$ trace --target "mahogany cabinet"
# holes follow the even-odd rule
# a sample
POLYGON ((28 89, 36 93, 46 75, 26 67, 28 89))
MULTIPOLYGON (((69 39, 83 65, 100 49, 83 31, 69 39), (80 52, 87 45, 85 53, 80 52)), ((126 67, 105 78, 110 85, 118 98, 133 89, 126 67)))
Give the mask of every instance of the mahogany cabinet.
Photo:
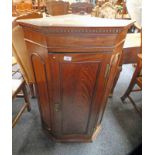
POLYGON ((37 93, 43 129, 53 140, 64 142, 88 142, 92 141, 99 131, 105 107, 116 73, 122 52, 123 43, 128 29, 133 23, 131 20, 108 20, 99 18, 74 15, 65 15, 63 16, 51 17, 47 18, 28 20, 22 20, 18 21, 24 32, 24 35, 29 54, 31 60, 36 83, 37 93))

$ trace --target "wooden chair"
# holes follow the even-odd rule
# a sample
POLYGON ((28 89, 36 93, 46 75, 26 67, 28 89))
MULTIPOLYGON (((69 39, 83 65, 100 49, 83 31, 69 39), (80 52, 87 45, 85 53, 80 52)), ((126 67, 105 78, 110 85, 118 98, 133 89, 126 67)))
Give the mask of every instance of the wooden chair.
MULTIPOLYGON (((15 72, 13 69, 14 68, 12 68, 12 99, 13 99, 18 96, 18 94, 22 92, 23 93, 22 97, 24 97, 24 101, 25 101, 24 105, 22 106, 20 110, 14 118, 12 122, 12 127, 14 127, 19 119, 26 108, 27 108, 28 111, 32 110, 31 109, 29 99, 27 90, 26 85, 26 83, 22 76, 19 77, 18 75, 18 78, 14 78, 14 75, 20 72, 19 68, 16 68, 15 72)), ((14 67, 13 66, 17 65, 17 62, 15 57, 13 55, 12 57, 12 67, 14 67)))
POLYGON ((93 4, 86 2, 78 2, 76 3, 72 3, 70 7, 71 7, 72 13, 81 13, 79 12, 91 13, 94 6, 93 5, 93 4))
POLYGON ((138 60, 136 68, 130 83, 125 93, 121 98, 121 99, 124 104, 124 102, 127 97, 131 102, 137 111, 140 112, 140 111, 137 107, 135 103, 131 97, 130 94, 132 92, 141 91, 142 89, 142 73, 141 75, 142 69, 142 54, 138 54, 138 60), (138 85, 140 89, 133 89, 135 85, 138 85))
POLYGON ((38 0, 38 1, 33 3, 33 9, 41 11, 45 11, 46 7, 46 5, 45 0, 41 2, 38 0))
MULTIPOLYGON (((20 75, 21 75, 19 67, 16 66, 18 65, 17 61, 13 55, 12 58, 12 75, 13 79, 15 74, 16 76, 18 72, 20 75)), ((17 76, 20 78, 22 76, 17 76)))
POLYGON ((47 1, 46 4, 46 6, 48 14, 55 16, 58 15, 64 15, 69 13, 69 2, 59 1, 47 1))
POLYGON ((42 15, 38 13, 34 12, 33 13, 25 14, 27 15, 20 16, 15 19, 12 24, 12 46, 13 54, 16 59, 18 64, 19 64, 20 68, 21 71, 26 82, 29 86, 31 91, 31 96, 34 97, 35 95, 34 88, 34 84, 35 82, 30 59, 24 39, 24 34, 22 29, 18 24, 16 21, 18 19, 38 18, 42 17, 42 15))
POLYGON ((21 108, 19 112, 17 114, 13 119, 12 124, 12 128, 14 127, 19 119, 26 108, 27 108, 28 111, 32 110, 31 109, 29 100, 28 93, 26 87, 26 83, 24 79, 12 79, 12 99, 14 99, 22 90, 23 94, 25 103, 24 104, 21 108))
POLYGON ((13 55, 12 57, 12 66, 16 65, 17 63, 17 61, 13 55))

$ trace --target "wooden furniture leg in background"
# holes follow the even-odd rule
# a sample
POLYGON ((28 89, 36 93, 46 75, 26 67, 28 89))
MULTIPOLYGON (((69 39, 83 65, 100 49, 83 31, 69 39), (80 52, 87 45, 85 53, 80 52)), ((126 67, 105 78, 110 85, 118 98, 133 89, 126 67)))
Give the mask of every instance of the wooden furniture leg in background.
POLYGON ((12 25, 12 47, 13 51, 12 64, 18 64, 19 66, 20 71, 29 87, 32 99, 33 98, 34 98, 36 94, 35 93, 34 84, 35 82, 33 73, 32 68, 31 61, 27 51, 27 48, 25 43, 23 31, 21 27, 20 27, 16 21, 16 20, 23 19, 28 19, 41 18, 44 16, 41 13, 37 12, 29 12, 31 13, 24 14, 19 16, 13 20, 12 25))
POLYGON ((14 127, 21 116, 22 114, 25 110, 27 107, 28 112, 29 111, 31 110, 30 103, 27 90, 26 88, 26 84, 24 80, 14 80, 13 78, 12 84, 13 82, 12 93, 12 99, 13 99, 17 96, 20 91, 22 91, 24 95, 24 99, 25 103, 23 105, 20 110, 14 118, 12 122, 12 128, 14 127))
POLYGON ((130 84, 125 93, 121 98, 123 102, 127 97, 128 97, 136 83, 136 80, 140 73, 141 72, 142 64, 141 60, 139 60, 137 64, 137 66, 132 78, 130 84))
POLYGON ((32 82, 30 85, 29 83, 30 93, 32 98, 35 98, 36 97, 34 85, 32 82))
POLYGON ((24 96, 25 103, 27 103, 27 111, 29 112, 31 110, 30 103, 27 90, 26 87, 26 85, 24 84, 22 89, 24 96))
POLYGON ((130 83, 126 91, 122 97, 121 98, 121 99, 124 104, 124 102, 127 97, 131 102, 137 111, 140 112, 132 98, 131 99, 130 93, 132 92, 141 91, 142 89, 142 75, 140 75, 142 70, 142 55, 140 54, 138 54, 138 60, 136 68, 130 83), (136 84, 141 88, 139 89, 133 90, 133 89, 136 84))
POLYGON ((119 66, 117 72, 116 77, 115 77, 113 85, 109 96, 110 97, 114 96, 113 95, 114 90, 116 86, 118 80, 121 72, 122 70, 122 66, 119 66))

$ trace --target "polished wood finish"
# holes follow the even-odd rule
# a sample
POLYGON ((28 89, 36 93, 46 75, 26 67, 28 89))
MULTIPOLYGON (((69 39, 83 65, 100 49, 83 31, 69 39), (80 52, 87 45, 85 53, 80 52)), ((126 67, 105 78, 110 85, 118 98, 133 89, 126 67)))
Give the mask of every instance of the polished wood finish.
POLYGON ((84 13, 89 13, 90 14, 91 13, 94 6, 93 5, 93 4, 86 2, 75 2, 77 3, 72 3, 70 6, 73 14, 75 13, 86 12, 84 13))
POLYGON ((116 73, 116 69, 119 63, 121 57, 124 40, 129 27, 132 25, 132 21, 122 21, 101 19, 93 17, 87 17, 75 15, 69 15, 65 16, 61 16, 35 20, 22 20, 18 23, 23 27, 24 35, 28 50, 31 57, 35 79, 43 129, 53 140, 65 142, 91 142, 99 131, 104 111, 107 101, 116 73))
POLYGON ((55 16, 60 15, 64 15, 69 13, 69 2, 59 1, 47 1, 46 4, 46 6, 48 14, 55 16))

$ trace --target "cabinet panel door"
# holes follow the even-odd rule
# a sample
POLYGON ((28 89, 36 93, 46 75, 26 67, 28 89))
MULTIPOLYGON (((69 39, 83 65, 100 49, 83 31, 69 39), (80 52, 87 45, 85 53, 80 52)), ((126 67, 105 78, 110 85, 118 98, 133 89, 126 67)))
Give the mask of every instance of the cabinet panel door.
POLYGON ((54 107, 54 128, 55 134, 69 135, 80 134, 91 134, 93 127, 95 127, 97 121, 98 111, 100 106, 102 102, 102 98, 104 93, 104 88, 105 80, 104 76, 106 65, 109 59, 109 55, 97 54, 71 54, 68 53, 64 54, 50 54, 50 62, 52 78, 52 93, 51 91, 52 99, 52 103, 54 107))

